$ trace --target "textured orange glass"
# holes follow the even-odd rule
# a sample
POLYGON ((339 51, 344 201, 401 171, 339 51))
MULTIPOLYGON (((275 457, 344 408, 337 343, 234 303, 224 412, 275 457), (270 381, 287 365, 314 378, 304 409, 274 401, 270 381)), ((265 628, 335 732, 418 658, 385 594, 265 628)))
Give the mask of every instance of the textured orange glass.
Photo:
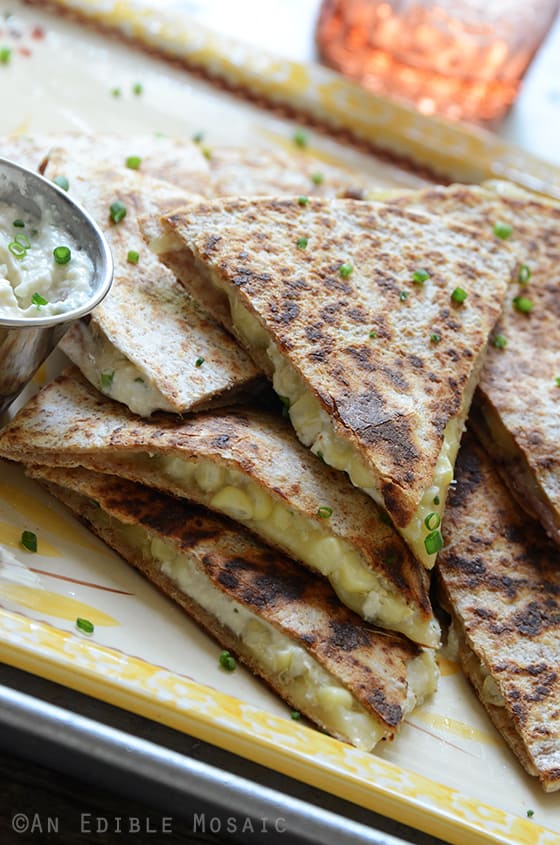
POLYGON ((319 51, 325 62, 377 92, 407 99, 425 113, 440 113, 452 118, 472 120, 488 120, 503 115, 515 100, 523 76, 555 17, 560 4, 559 0, 441 0, 437 3, 418 0, 323 0, 316 34, 319 51))

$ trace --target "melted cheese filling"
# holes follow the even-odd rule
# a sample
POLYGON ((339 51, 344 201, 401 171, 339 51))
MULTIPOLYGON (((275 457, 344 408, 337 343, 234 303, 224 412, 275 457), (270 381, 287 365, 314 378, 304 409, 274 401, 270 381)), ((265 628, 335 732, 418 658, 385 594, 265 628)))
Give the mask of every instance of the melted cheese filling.
MULTIPOLYGON (((304 649, 292 641, 290 637, 258 617, 253 612, 218 589, 201 568, 188 556, 160 537, 150 537, 142 527, 124 524, 96 509, 93 519, 110 522, 111 529, 146 560, 155 563, 166 576, 183 592, 232 632, 242 642, 252 661, 261 668, 265 676, 273 676, 289 689, 290 703, 304 714, 321 724, 331 733, 342 737, 360 749, 371 750, 386 733, 386 727, 370 713, 326 670, 304 649)), ((435 689, 438 674, 432 652, 422 652, 408 664, 408 688, 403 717, 435 689)))
POLYGON ((321 525, 284 505, 245 475, 237 470, 207 461, 189 461, 174 457, 152 458, 166 476, 181 487, 187 495, 196 489, 197 500, 243 524, 266 541, 278 546, 328 579, 341 601, 368 621, 403 633, 415 641, 433 647, 438 646, 440 631, 436 620, 423 618, 404 603, 399 593, 390 582, 373 572, 367 565, 360 552, 344 539, 336 536, 321 525))

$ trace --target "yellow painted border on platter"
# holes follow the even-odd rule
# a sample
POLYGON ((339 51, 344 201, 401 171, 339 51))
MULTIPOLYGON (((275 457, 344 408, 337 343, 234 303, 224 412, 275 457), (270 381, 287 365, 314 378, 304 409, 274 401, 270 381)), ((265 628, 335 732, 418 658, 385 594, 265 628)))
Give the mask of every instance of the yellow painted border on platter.
MULTIPOLYGON (((507 179, 525 188, 560 198, 560 168, 545 162, 485 130, 422 114, 412 107, 369 92, 357 84, 320 65, 288 61, 211 30, 177 10, 167 10, 148 0, 49 0, 50 7, 76 14, 148 49, 178 61, 250 96, 261 98, 262 102, 287 108, 301 118, 316 122, 368 146, 403 158, 448 180, 478 182, 493 178, 507 179)), ((45 0, 27 0, 43 6, 45 0)))
POLYGON ((461 793, 289 720, 273 715, 183 676, 73 634, 0 608, 0 661, 159 722, 374 811, 393 818, 457 845, 480 845, 484 843, 526 845, 557 845, 559 835, 530 821, 484 804, 461 793))

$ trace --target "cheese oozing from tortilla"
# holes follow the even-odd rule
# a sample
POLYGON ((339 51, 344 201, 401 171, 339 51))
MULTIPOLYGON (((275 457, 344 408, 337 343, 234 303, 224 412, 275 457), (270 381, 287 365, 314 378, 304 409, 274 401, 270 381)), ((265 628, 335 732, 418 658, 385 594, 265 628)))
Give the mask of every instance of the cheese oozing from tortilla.
MULTIPOLYGON (((187 554, 179 552, 172 544, 157 536, 151 536, 142 527, 123 523, 96 508, 92 515, 96 522, 105 522, 114 534, 120 537, 146 560, 151 561, 182 591, 232 633, 242 642, 254 665, 261 667, 265 677, 273 673, 289 691, 290 703, 297 709, 322 725, 331 733, 343 738, 360 749, 371 750, 387 732, 386 727, 372 714, 367 712, 345 687, 316 661, 304 648, 293 642, 291 638, 215 587, 209 577, 187 554)), ((435 690, 438 675, 433 653, 423 651, 408 664, 407 679, 408 688, 403 717, 435 690)))
POLYGON ((368 621, 405 634, 415 641, 435 648, 439 643, 440 630, 436 620, 423 618, 403 601, 397 589, 388 581, 373 571, 367 564, 359 550, 324 526, 289 507, 274 497, 244 474, 235 469, 208 461, 198 461, 169 456, 151 458, 165 474, 188 494, 196 490, 196 499, 214 510, 221 512, 241 523, 268 542, 279 547, 328 579, 341 601, 368 621))

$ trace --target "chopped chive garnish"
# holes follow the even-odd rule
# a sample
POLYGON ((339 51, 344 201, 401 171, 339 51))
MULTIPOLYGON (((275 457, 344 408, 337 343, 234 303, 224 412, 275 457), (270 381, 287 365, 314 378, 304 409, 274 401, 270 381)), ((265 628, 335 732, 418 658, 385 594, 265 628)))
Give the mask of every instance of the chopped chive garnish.
POLYGON ((17 228, 24 228, 25 226, 25 222, 19 218, 14 220, 12 225, 17 228))
POLYGON ((31 298, 31 303, 38 307, 43 306, 48 304, 48 300, 43 297, 36 291, 31 298))
POLYGON ((143 87, 141 83, 137 82, 133 84, 132 89, 133 94, 137 96, 141 95, 143 92, 143 87))
POLYGON ((20 541, 22 546, 28 551, 36 553, 38 548, 38 543, 36 533, 26 530, 22 532, 20 541))
POLYGON ((25 257, 27 253, 27 249, 22 245, 15 241, 8 243, 8 249, 12 255, 16 258, 20 260, 25 257))
POLYGON ((555 380, 555 382, 556 386, 560 387, 560 377, 556 377, 555 380))
POLYGON ((121 95, 121 89, 118 87, 116 87, 111 90, 111 95, 116 98, 120 97, 121 95))
POLYGON ((0 64, 7 64, 11 61, 12 51, 9 47, 2 47, 0 50, 0 64))
POLYGON ((526 813, 526 814, 528 818, 532 818, 534 815, 534 810, 530 809, 528 809, 526 813))
POLYGON ((437 333, 432 333, 430 336, 430 341, 435 344, 439 343, 441 340, 441 336, 437 333))
POLYGON ((467 293, 463 288, 458 287, 453 290, 451 295, 451 299, 458 304, 463 304, 467 297, 467 293))
POLYGON ((125 163, 127 168, 135 170, 139 169, 141 164, 142 160, 139 156, 130 156, 126 158, 125 163))
POLYGON ((303 148, 307 146, 308 142, 308 137, 306 133, 302 130, 297 130, 293 136, 293 141, 296 146, 303 148))
POLYGON ((406 301, 408 297, 408 292, 405 290, 404 290, 400 292, 399 298, 401 302, 406 301))
POLYGON ((197 132, 193 134, 192 139, 193 142, 199 144, 203 141, 204 137, 204 133, 201 131, 197 131, 197 132))
POLYGON ((116 201, 111 204, 110 209, 110 219, 116 224, 122 221, 126 216, 127 212, 126 207, 121 201, 116 201))
POLYGON ((102 372, 100 375, 100 382, 102 387, 107 389, 111 387, 113 382, 115 372, 113 371, 109 372, 102 372))
POLYGON ((84 618, 78 617, 76 620, 76 627, 82 632, 89 635, 94 632, 94 624, 89 620, 84 618))
POLYGON ((413 279, 414 283, 418 284, 422 284, 430 278, 430 274, 424 269, 416 269, 413 274, 413 279))
POLYGON ((375 330, 371 330, 369 333, 369 338, 372 339, 376 338, 377 337, 377 333, 375 330))
POLYGON ((127 262, 131 264, 138 264, 139 258, 139 254, 137 251, 133 250, 129 250, 127 254, 127 262))
POLYGON ((424 520, 424 524, 429 531, 434 531, 439 528, 441 522, 441 518, 439 514, 433 512, 428 514, 424 520))
POLYGON ((308 238, 303 237, 303 238, 298 239, 296 243, 297 248, 303 250, 307 248, 308 242, 308 238))
POLYGON ((59 175, 54 178, 53 182, 63 190, 68 191, 69 189, 69 181, 67 177, 63 175, 59 175))
POLYGON ((219 660, 219 665, 226 670, 230 672, 234 671, 236 667, 236 661, 229 651, 225 650, 220 653, 219 660))
POLYGON ((204 362, 204 357, 198 357, 195 362, 195 367, 197 367, 197 368, 201 367, 204 362))
POLYGON ((31 242, 25 233, 19 233, 14 237, 15 242, 22 246, 27 250, 27 249, 31 248, 31 242))
POLYGON ((322 519, 327 519, 331 517, 333 512, 333 508, 326 506, 320 506, 317 511, 317 515, 322 519))
POLYGON ((492 342, 494 347, 501 349, 505 349, 508 343, 507 338, 502 334, 496 334, 494 337, 492 342))
POLYGON ((53 250, 53 254, 56 264, 63 265, 69 263, 71 259, 71 251, 69 247, 61 245, 57 247, 53 250))
POLYGON ((517 296, 513 298, 513 304, 516 309, 520 312, 524 313, 528 313, 532 311, 534 307, 534 304, 532 300, 526 297, 521 296, 517 296))
POLYGON ((306 196, 299 196, 298 199, 298 203, 301 207, 306 206, 309 202, 309 198, 306 196))
POLYGON ((532 272, 529 266, 525 264, 520 266, 518 273, 518 282, 523 285, 527 285, 532 275, 532 272))
POLYGON ((207 147, 204 147, 200 149, 204 157, 208 160, 212 159, 212 154, 211 149, 207 147))
POLYGON ((320 172, 316 172, 311 175, 311 181, 317 186, 323 183, 324 179, 324 175, 320 172))
POLYGON ((437 506, 438 505, 440 504, 440 497, 437 495, 436 495, 433 500, 433 504, 437 506))
POLYGON ((426 552, 430 555, 435 554, 440 551, 443 547, 443 540, 440 530, 434 530, 425 537, 424 542, 426 552))
POLYGON ((503 240, 508 239, 511 235, 513 231, 512 226, 506 223, 502 222, 496 222, 493 228, 494 235, 503 240))
POLYGON ((299 711, 295 710, 290 711, 290 716, 292 720, 298 721, 301 719, 301 715, 299 711))
POLYGON ((349 263, 343 263, 339 268, 339 272, 342 278, 348 278, 353 271, 353 266, 349 263))

